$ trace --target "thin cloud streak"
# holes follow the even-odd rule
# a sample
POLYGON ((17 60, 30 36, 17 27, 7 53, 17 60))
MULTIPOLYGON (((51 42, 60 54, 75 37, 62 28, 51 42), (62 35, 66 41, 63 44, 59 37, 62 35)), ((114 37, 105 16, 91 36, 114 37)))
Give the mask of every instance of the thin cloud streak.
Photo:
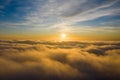
MULTIPOLYGON (((71 25, 78 22, 86 21, 95 19, 106 16, 115 15, 119 13, 120 11, 120 9, 118 8, 114 9, 114 6, 113 8, 109 8, 113 5, 118 2, 119 2, 119 0, 115 0, 111 1, 108 0, 103 3, 102 3, 98 5, 97 6, 97 1, 91 0, 93 1, 84 0, 78 1, 80 0, 70 1, 68 2, 67 0, 61 1, 57 0, 53 0, 53 1, 50 0, 46 2, 41 6, 38 6, 38 4, 42 1, 37 1, 32 3, 35 5, 36 5, 36 9, 33 11, 32 11, 25 16, 24 15, 24 20, 23 22, 19 22, 17 23, 19 25, 30 26, 39 27, 43 27, 42 23, 43 24, 47 24, 45 26, 49 28, 49 26, 54 28, 54 25, 59 28, 60 27, 56 25, 59 24, 63 24, 63 22, 68 25, 64 25, 64 26, 71 25)), ((16 23, 12 22, 14 23, 10 23, 14 25, 15 25, 16 23)))

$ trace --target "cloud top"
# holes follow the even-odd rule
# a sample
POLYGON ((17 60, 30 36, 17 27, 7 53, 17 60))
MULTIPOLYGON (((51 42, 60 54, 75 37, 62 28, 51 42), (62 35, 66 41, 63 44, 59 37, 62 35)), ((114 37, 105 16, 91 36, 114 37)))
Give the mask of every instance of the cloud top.
POLYGON ((1 40, 0 43, 0 79, 3 80, 26 80, 24 79, 31 80, 78 80, 90 80, 88 79, 97 80, 119 80, 120 78, 119 76, 120 72, 120 63, 119 65, 120 59, 120 42, 52 42, 32 41, 7 41, 1 40))

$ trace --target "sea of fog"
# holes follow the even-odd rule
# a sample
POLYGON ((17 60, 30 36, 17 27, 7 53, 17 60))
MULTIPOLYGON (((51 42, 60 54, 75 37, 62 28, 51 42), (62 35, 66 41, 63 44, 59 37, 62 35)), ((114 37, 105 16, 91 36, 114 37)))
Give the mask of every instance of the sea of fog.
POLYGON ((0 80, 120 80, 120 42, 118 41, 96 41, 98 42, 92 41, 79 41, 57 42, 43 41, 39 41, 21 40, 23 41, 17 40, 0 40, 0 80))

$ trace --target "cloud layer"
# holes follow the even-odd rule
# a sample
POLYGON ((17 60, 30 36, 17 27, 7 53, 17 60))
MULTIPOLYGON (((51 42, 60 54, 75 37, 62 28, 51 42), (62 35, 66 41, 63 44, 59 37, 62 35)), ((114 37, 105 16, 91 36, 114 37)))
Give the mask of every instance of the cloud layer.
POLYGON ((0 80, 91 80, 119 80, 120 78, 119 76, 120 72, 120 42, 52 42, 32 41, 7 41, 1 40, 0 43, 0 80))

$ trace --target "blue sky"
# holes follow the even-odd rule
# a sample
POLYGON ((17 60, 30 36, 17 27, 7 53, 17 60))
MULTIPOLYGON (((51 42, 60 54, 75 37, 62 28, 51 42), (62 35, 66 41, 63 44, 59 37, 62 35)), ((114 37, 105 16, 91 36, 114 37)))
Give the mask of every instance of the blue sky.
POLYGON ((1 35, 8 34, 19 34, 23 35, 20 33, 27 34, 31 33, 36 34, 44 34, 49 33, 47 34, 54 33, 74 33, 81 34, 83 31, 84 33, 87 32, 102 31, 107 33, 107 32, 112 34, 113 33, 119 33, 120 29, 120 0, 0 0, 0 33, 1 35))

